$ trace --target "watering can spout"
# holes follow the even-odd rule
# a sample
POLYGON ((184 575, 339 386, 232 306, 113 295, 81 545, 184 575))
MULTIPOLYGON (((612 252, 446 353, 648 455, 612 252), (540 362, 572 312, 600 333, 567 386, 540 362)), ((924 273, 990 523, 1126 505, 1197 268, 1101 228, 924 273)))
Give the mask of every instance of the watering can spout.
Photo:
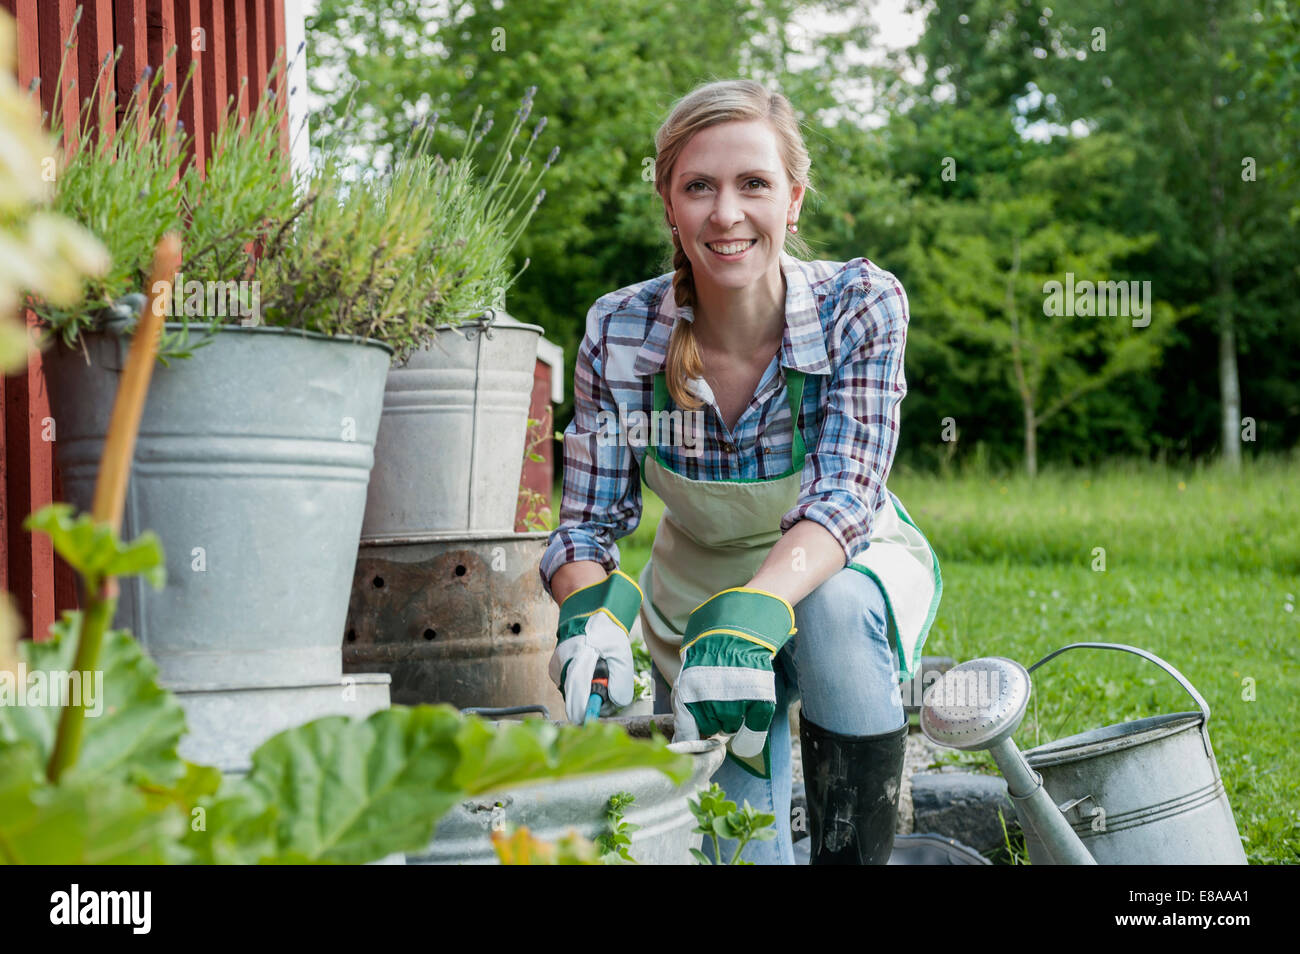
POLYGON ((1043 787, 1041 776, 1030 767, 1011 739, 1023 718, 1030 691, 1029 673, 1016 661, 1000 657, 987 657, 960 664, 942 675, 925 693, 920 720, 923 733, 937 744, 960 749, 989 751, 1005 778, 1021 819, 1027 819, 1057 864, 1093 865, 1097 863, 1043 787))

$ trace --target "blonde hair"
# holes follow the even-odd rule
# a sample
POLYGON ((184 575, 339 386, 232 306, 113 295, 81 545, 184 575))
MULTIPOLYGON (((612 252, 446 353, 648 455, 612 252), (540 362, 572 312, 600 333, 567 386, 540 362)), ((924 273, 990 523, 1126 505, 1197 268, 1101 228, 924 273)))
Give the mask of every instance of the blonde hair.
MULTIPOLYGON (((784 95, 752 80, 729 80, 703 83, 675 103, 670 114, 656 134, 655 188, 662 198, 667 196, 676 160, 692 137, 703 129, 726 122, 760 120, 769 124, 776 136, 778 149, 789 180, 813 192, 809 177, 810 159, 792 106, 784 95)), ((668 345, 665 380, 674 402, 683 409, 696 409, 703 405, 686 387, 688 380, 703 375, 703 363, 691 321, 677 321, 668 345)), ((672 231, 673 292, 677 306, 695 307, 697 300, 692 268, 678 234, 672 231)), ((814 253, 800 236, 786 231, 785 242, 799 258, 811 259, 814 253)))

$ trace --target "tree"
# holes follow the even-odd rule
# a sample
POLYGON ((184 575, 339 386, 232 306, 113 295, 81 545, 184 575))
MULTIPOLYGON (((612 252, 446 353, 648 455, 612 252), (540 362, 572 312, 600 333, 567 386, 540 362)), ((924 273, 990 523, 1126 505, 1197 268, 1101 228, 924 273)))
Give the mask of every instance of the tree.
POLYGON ((1215 376, 1219 393, 1218 448, 1231 464, 1240 460, 1243 402, 1238 358, 1252 352, 1252 400, 1279 393, 1282 403, 1268 411, 1283 432, 1288 428, 1286 403, 1297 400, 1278 379, 1288 372, 1275 361, 1300 323, 1292 303, 1300 289, 1300 275, 1283 265, 1259 284, 1260 262, 1293 260, 1289 230, 1277 212, 1297 205, 1297 185, 1281 175, 1271 157, 1293 155, 1297 136, 1293 70, 1267 48, 1275 39, 1283 60, 1296 43, 1295 16, 1268 2, 1261 11, 1249 0, 1081 0, 1050 12, 1027 5, 1007 9, 993 0, 977 0, 961 10, 936 10, 914 56, 925 61, 929 85, 953 84, 957 101, 983 101, 1014 109, 1025 119, 1048 118, 1064 128, 1081 121, 1095 131, 1111 131, 1140 151, 1131 173, 1127 233, 1154 228, 1163 238, 1139 264, 1166 300, 1202 316, 1167 363, 1163 379, 1169 420, 1183 420, 1180 405, 1197 406, 1203 369, 1215 376), (1273 76, 1280 77, 1275 95, 1257 95, 1273 76), (1204 337, 1212 344, 1212 362, 1195 350, 1204 337))
POLYGON ((1061 155, 1055 147, 1026 143, 1024 163, 1011 169, 983 173, 971 199, 919 198, 917 219, 928 224, 926 241, 910 245, 905 256, 913 294, 929 302, 942 327, 931 332, 964 352, 972 342, 984 346, 1003 369, 1021 408, 1025 470, 1032 476, 1037 472, 1040 427, 1088 396, 1126 375, 1155 366, 1180 317, 1167 303, 1150 300, 1150 286, 1134 288, 1121 263, 1154 243, 1156 235, 1131 237, 1092 221, 1092 215, 1067 213, 1072 205, 1098 201, 1108 175, 1120 174, 1131 154, 1107 137, 1083 137, 1061 155), (1103 184, 1090 195, 1078 193, 1079 181, 1103 184))

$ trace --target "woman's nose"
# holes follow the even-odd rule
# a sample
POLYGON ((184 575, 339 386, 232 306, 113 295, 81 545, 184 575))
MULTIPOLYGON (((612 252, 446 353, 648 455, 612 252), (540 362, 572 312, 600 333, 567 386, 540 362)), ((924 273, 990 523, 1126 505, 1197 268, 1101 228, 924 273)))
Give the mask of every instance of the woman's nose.
POLYGON ((742 218, 739 212, 739 199, 726 190, 722 190, 716 201, 712 216, 720 229, 726 229, 742 218))

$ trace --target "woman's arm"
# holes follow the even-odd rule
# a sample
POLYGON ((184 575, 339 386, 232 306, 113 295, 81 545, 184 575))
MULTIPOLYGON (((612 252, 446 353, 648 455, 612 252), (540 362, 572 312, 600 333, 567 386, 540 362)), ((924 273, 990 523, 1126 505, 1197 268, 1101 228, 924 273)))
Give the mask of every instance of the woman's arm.
POLYGON ((811 520, 800 520, 775 544, 764 562, 747 586, 768 591, 784 598, 793 606, 845 566, 845 554, 839 542, 826 528, 811 520))
POLYGON ((616 541, 632 533, 640 522, 642 507, 639 469, 626 436, 618 432, 619 409, 604 376, 605 359, 603 330, 612 299, 602 298, 588 312, 586 333, 578 351, 574 374, 574 416, 563 435, 563 490, 558 528, 552 532, 538 567, 543 586, 558 605, 573 590, 603 579, 618 566, 616 541))
POLYGON ((751 585, 783 596, 793 605, 818 587, 866 547, 877 510, 887 502, 886 478, 891 469, 898 436, 900 404, 907 391, 903 368, 908 314, 906 295, 894 276, 874 268, 865 259, 860 261, 860 274, 843 296, 844 322, 841 337, 844 346, 826 390, 825 410, 817 443, 807 456, 804 468, 805 489, 797 506, 782 518, 783 536, 760 568, 751 585))
POLYGON ((555 570, 551 578, 551 595, 557 604, 562 604, 567 596, 578 589, 605 580, 609 573, 601 563, 583 560, 565 564, 555 570))

